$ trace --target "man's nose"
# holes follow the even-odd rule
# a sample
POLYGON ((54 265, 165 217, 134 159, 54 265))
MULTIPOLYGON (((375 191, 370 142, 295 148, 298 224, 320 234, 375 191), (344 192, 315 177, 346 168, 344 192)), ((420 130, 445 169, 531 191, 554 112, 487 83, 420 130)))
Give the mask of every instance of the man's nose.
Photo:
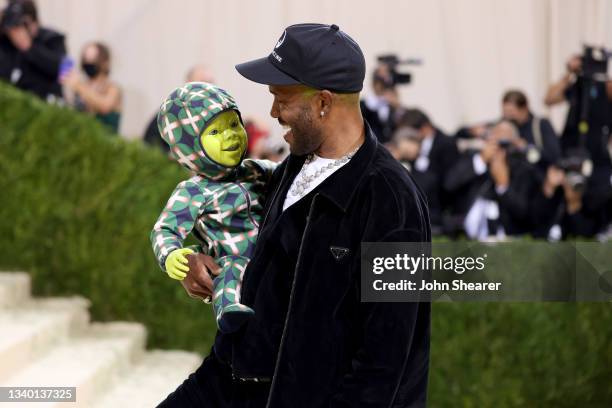
POLYGON ((278 108, 276 101, 274 101, 272 105, 270 113, 271 117, 276 119, 279 117, 279 113, 278 108))

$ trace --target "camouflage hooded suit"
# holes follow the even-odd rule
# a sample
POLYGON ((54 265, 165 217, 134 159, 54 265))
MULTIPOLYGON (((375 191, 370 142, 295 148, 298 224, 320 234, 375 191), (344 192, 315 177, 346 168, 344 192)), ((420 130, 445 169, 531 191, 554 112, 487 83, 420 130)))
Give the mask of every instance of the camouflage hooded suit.
POLYGON ((154 251, 160 266, 164 271, 166 258, 172 251, 183 247, 183 241, 192 230, 200 245, 190 249, 213 256, 223 271, 213 280, 213 305, 219 329, 225 332, 235 331, 253 311, 240 303, 240 289, 244 271, 253 253, 262 212, 262 196, 275 165, 270 161, 241 160, 236 167, 224 167, 211 159, 201 144, 200 136, 211 121, 222 112, 232 109, 239 113, 236 102, 226 91, 208 83, 192 82, 178 88, 163 102, 157 117, 157 123, 161 136, 169 146, 172 156, 195 176, 178 184, 154 226, 150 236, 154 251))

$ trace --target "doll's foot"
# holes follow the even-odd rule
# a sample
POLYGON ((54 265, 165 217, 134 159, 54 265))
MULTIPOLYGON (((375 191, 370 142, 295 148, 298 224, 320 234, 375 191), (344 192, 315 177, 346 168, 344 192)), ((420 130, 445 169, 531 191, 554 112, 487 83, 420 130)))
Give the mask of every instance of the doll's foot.
POLYGON ((217 325, 220 331, 224 333, 232 333, 238 330, 254 313, 253 309, 240 303, 237 303, 224 306, 217 318, 217 325))

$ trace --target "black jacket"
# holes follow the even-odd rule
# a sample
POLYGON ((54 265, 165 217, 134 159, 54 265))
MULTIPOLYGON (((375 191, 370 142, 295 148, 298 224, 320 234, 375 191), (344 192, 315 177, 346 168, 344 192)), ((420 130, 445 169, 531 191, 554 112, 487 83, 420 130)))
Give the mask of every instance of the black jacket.
POLYGON ((432 227, 435 227, 436 233, 440 234, 444 232, 443 223, 443 215, 446 210, 450 210, 455 198, 444 187, 444 181, 447 177, 448 173, 459 159, 459 153, 454 139, 444 134, 440 130, 436 129, 431 148, 427 157, 428 164, 427 168, 421 168, 417 165, 416 160, 411 162, 411 172, 415 180, 425 193, 428 200, 429 209, 432 227))
POLYGON ((393 107, 389 106, 389 114, 387 120, 381 120, 379 116, 378 111, 370 109, 363 99, 360 103, 360 107, 363 117, 369 124, 374 134, 380 143, 386 143, 390 141, 394 132, 397 127, 395 118, 397 117, 398 113, 393 107))
POLYGON ((366 140, 352 160, 329 177, 307 196, 283 212, 282 208, 286 191, 303 164, 304 157, 289 156, 276 170, 255 253, 245 273, 242 290, 242 302, 255 310, 255 317, 239 332, 230 336, 218 334, 214 350, 221 359, 231 364, 234 375, 244 379, 256 377, 265 381, 272 378, 268 407, 392 407, 425 406, 429 358, 430 303, 361 303, 360 298, 360 242, 430 242, 429 215, 424 197, 408 173, 377 141, 368 126, 366 140))
POLYGON ((16 81, 14 85, 24 90, 32 92, 47 101, 50 97, 62 98, 62 88, 58 81, 59 68, 62 59, 66 54, 64 35, 49 29, 39 28, 38 34, 33 39, 31 48, 26 52, 21 52, 15 48, 6 35, 0 35, 0 78, 10 82, 16 81), (17 69, 21 74, 12 78, 17 69))
POLYGON ((537 147, 541 155, 540 159, 536 168, 540 171, 545 174, 548 166, 557 163, 561 156, 561 150, 559 140, 549 120, 545 118, 538 118, 539 124, 539 134, 542 140, 537 140, 536 134, 534 134, 534 120, 537 120, 530 112, 528 120, 524 123, 518 126, 518 130, 522 139, 523 139, 529 144, 537 147))

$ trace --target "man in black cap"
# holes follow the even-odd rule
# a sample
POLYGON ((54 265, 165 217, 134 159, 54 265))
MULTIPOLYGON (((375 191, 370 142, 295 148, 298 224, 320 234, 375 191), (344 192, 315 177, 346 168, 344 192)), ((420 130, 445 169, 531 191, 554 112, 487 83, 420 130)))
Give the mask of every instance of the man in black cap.
MULTIPOLYGON (((360 298, 360 248, 362 242, 430 242, 429 218, 424 197, 407 172, 379 143, 360 113, 359 97, 365 73, 364 57, 357 43, 335 25, 299 24, 286 28, 268 57, 237 65, 237 71, 250 80, 268 85, 274 99, 270 114, 289 130, 284 134, 292 153, 277 169, 270 183, 264 218, 260 227, 257 247, 244 275, 241 302, 255 309, 255 315, 240 331, 230 336, 218 333, 210 357, 160 406, 261 407, 418 407, 425 406, 429 357, 430 303, 361 303, 360 298)), ((210 285, 203 279, 191 277, 193 283, 205 289, 210 285)))

